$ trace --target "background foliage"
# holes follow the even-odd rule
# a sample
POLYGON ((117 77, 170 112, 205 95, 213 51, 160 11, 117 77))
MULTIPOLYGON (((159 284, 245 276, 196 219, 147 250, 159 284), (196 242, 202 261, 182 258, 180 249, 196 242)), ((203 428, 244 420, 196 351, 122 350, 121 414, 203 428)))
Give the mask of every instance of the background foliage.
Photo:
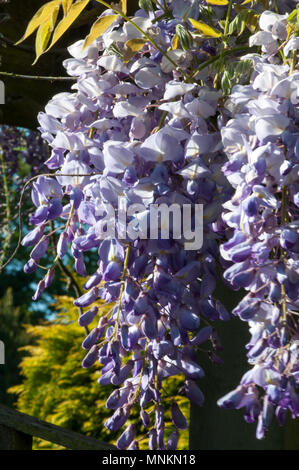
MULTIPOLYGON (((94 366, 92 371, 81 368, 81 362, 85 354, 81 347, 81 343, 84 337, 83 330, 77 323, 78 314, 77 309, 73 305, 73 297, 59 296, 52 308, 58 312, 56 318, 38 325, 26 325, 24 335, 33 338, 31 344, 22 347, 22 352, 26 353, 21 362, 22 383, 10 388, 9 392, 18 395, 16 405, 20 411, 39 418, 51 423, 109 442, 115 443, 115 436, 102 425, 111 412, 105 408, 105 402, 112 388, 99 386, 96 380, 99 375, 100 366, 94 366)), ((174 377, 171 381, 167 392, 171 398, 176 398, 184 413, 188 418, 189 406, 185 397, 175 397, 174 392, 177 388, 179 378, 174 377)), ((36 438, 34 448, 39 450, 60 448, 56 445, 46 442, 36 438)), ((181 432, 180 448, 187 449, 188 445, 188 431, 181 432)), ((139 435, 141 439, 145 429, 139 425, 139 435)), ((170 413, 168 409, 166 427, 170 425, 170 413)), ((132 416, 132 421, 137 418, 138 414, 137 410, 132 416)), ((109 310, 108 306, 101 307, 103 313, 109 310)), ((140 444, 142 448, 142 438, 140 444)))

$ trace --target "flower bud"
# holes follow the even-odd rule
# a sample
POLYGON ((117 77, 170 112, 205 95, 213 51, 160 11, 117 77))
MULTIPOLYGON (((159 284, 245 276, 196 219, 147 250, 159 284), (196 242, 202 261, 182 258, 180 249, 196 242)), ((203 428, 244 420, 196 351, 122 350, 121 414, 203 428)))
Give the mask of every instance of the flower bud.
POLYGON ((139 446, 138 441, 133 440, 133 441, 128 448, 128 450, 139 450, 139 446))
POLYGON ((47 250, 49 242, 49 238, 48 237, 44 236, 41 240, 33 249, 31 253, 31 258, 35 259, 34 260, 38 261, 40 260, 47 250))
POLYGON ((185 385, 185 389, 186 395, 192 403, 196 404, 198 406, 202 406, 204 402, 204 396, 202 392, 198 386, 197 387, 196 383, 191 380, 186 380, 185 385))
POLYGON ((151 429, 151 431, 149 433, 149 449, 151 450, 155 450, 157 447, 157 433, 156 429, 151 429))
POLYGON ((172 421, 176 428, 183 430, 187 428, 188 427, 188 423, 185 417, 176 402, 173 402, 171 406, 171 411, 172 421))
POLYGON ((83 194, 80 188, 78 187, 73 187, 71 192, 70 195, 70 199, 71 203, 75 210, 77 210, 78 209, 83 198, 83 194))
POLYGON ((120 369, 119 373, 112 376, 111 383, 114 385, 118 386, 126 380, 133 369, 134 363, 132 360, 130 360, 120 369))
POLYGON ((67 240, 68 237, 66 232, 65 231, 60 234, 59 239, 57 245, 57 253, 59 258, 62 259, 65 255, 67 252, 68 245, 67 240))
POLYGON ((120 267, 119 263, 118 263, 114 261, 110 261, 104 273, 103 277, 104 281, 115 281, 119 279, 121 274, 120 267))
POLYGON ((54 279, 55 274, 55 270, 56 269, 52 268, 50 269, 49 269, 44 279, 45 285, 45 289, 47 289, 52 283, 54 279))
POLYGON ((179 39, 183 49, 186 50, 190 49, 192 45, 192 37, 191 35, 185 27, 180 24, 179 23, 176 27, 176 33, 179 39))
POLYGON ((139 0, 138 4, 140 8, 141 9, 142 9, 147 13, 154 11, 154 7, 153 2, 152 0, 139 0))
POLYGON ((167 441, 167 450, 176 450, 177 448, 179 436, 179 432, 176 430, 174 430, 170 435, 167 441))
POLYGON ((209 326, 207 326, 203 328, 190 340, 190 342, 192 345, 193 346, 197 346, 203 343, 209 339, 210 338, 213 331, 213 328, 209 326))
POLYGON ((86 268, 84 261, 84 259, 82 255, 79 256, 79 257, 75 259, 75 269, 78 274, 82 276, 86 276, 87 275, 86 268))
POLYGON ((158 430, 157 437, 158 450, 165 450, 164 432, 164 425, 162 428, 158 430))
POLYGON ((130 407, 125 407, 119 408, 109 419, 108 418, 104 424, 107 429, 111 431, 116 431, 120 429, 125 423, 127 420, 129 416, 130 411, 130 407))
POLYGON ((88 350, 98 341, 102 334, 103 333, 102 329, 95 327, 97 328, 93 328, 92 330, 84 340, 82 344, 82 348, 88 350))
POLYGON ((96 286, 100 283, 102 279, 102 276, 97 270, 93 275, 89 277, 89 278, 84 285, 84 288, 88 290, 96 286))
POLYGON ((134 440, 135 434, 135 429, 134 425, 130 424, 122 434, 117 441, 117 448, 122 450, 127 448, 132 442, 134 440))
POLYGON ((97 361, 98 357, 98 346, 96 345, 94 345, 89 351, 82 361, 82 367, 85 368, 89 368, 97 361))
POLYGON ((34 301, 38 299, 41 295, 45 288, 45 284, 44 280, 43 280, 39 282, 35 293, 33 297, 32 298, 34 301))
POLYGON ((94 288, 88 292, 80 297, 74 301, 74 305, 78 307, 83 307, 81 308, 87 307, 93 303, 97 299, 98 295, 98 288, 94 288))
POLYGON ((109 370, 109 371, 101 375, 97 380, 99 384, 104 386, 107 385, 111 384, 111 379, 113 375, 113 371, 111 370, 109 370))
POLYGON ((182 308, 180 312, 180 322, 183 328, 190 331, 195 330, 199 327, 200 323, 200 319, 199 316, 189 310, 186 309, 186 308, 182 308))
POLYGON ((96 316, 98 312, 98 308, 95 306, 89 310, 85 312, 80 316, 78 320, 78 324, 83 327, 89 325, 93 320, 96 316))
POLYGON ((217 401, 217 405, 223 408, 228 409, 238 409, 239 406, 244 396, 244 391, 242 387, 238 387, 238 388, 230 392, 223 397, 221 398, 217 401))
POLYGON ((39 242, 44 230, 44 225, 42 225, 37 227, 26 235, 21 242, 22 246, 29 247, 27 246, 32 246, 39 242))
POLYGON ((106 402, 106 408, 111 409, 115 410, 123 406, 127 403, 128 397, 131 391, 130 387, 126 387, 126 388, 118 390, 118 389, 113 391, 108 398, 106 402))
POLYGON ((147 412, 143 409, 142 408, 140 414, 142 422, 144 427, 148 427, 150 424, 150 418, 147 412))
POLYGON ((26 264, 25 264, 23 269, 26 274, 31 274, 36 271, 37 267, 38 267, 35 261, 31 257, 26 264))

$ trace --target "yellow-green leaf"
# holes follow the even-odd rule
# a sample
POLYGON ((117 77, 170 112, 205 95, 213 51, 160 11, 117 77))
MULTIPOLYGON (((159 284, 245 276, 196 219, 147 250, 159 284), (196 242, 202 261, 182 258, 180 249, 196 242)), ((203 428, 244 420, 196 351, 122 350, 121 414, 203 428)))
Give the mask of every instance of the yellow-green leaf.
POLYGON ((51 14, 56 7, 60 5, 60 0, 52 0, 41 7, 36 13, 30 21, 22 38, 17 42, 16 41, 16 45, 23 41, 27 38, 42 24, 51 16, 51 14))
POLYGON ((36 54, 36 58, 32 65, 34 65, 45 50, 49 42, 51 35, 51 30, 50 26, 49 21, 46 21, 46 22, 39 26, 36 37, 35 46, 36 54))
POLYGON ((64 16, 66 16, 73 2, 73 0, 62 0, 62 4, 64 13, 64 16))
POLYGON ((36 58, 32 65, 34 65, 45 50, 48 44, 57 19, 58 14, 59 10, 59 4, 52 12, 52 13, 49 19, 39 26, 36 37, 35 45, 36 53, 36 58))
POLYGON ((59 11, 59 6, 57 6, 53 11, 48 21, 49 21, 50 29, 52 33, 53 31, 55 26, 59 11))
POLYGON ((127 13, 127 0, 121 0, 122 13, 126 15, 127 13))
POLYGON ((252 0, 245 0, 244 3, 243 1, 241 5, 244 5, 252 2, 252 0))
POLYGON ((219 6, 223 6, 228 5, 229 1, 227 0, 206 0, 206 3, 209 4, 219 6))
POLYGON ((130 48, 131 50, 132 51, 136 53, 137 52, 142 48, 147 41, 147 39, 139 38, 133 38, 135 39, 131 39, 126 42, 126 46, 130 48))
POLYGON ((172 49, 175 50, 178 48, 179 43, 179 39, 177 34, 173 37, 172 42, 172 49))
POLYGON ((126 48, 124 53, 123 58, 124 63, 128 63, 135 55, 144 45, 147 41, 146 39, 140 38, 133 38, 135 39, 128 40, 125 44, 126 48))
POLYGON ((49 50, 61 37, 67 30, 71 25, 77 18, 87 5, 89 2, 89 0, 79 0, 71 6, 68 13, 58 24, 54 32, 51 43, 48 49, 46 50, 49 50))
POLYGON ((260 16, 252 11, 248 15, 246 23, 247 28, 253 33, 256 29, 258 24, 259 17, 260 16))
POLYGON ((108 15, 100 18, 94 22, 91 28, 90 32, 86 38, 84 44, 83 49, 88 46, 102 34, 113 22, 117 17, 119 15, 108 15))
POLYGON ((216 38, 221 36, 221 32, 200 21, 197 21, 191 18, 188 18, 194 28, 195 28, 202 32, 205 36, 212 37, 216 38))

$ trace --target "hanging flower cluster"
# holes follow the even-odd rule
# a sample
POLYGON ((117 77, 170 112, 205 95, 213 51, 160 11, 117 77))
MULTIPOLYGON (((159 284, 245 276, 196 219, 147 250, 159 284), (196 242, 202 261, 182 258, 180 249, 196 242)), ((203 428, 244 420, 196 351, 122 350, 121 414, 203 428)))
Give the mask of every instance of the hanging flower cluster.
MULTIPOLYGON (((299 205, 299 130, 298 126, 299 74, 291 72, 288 66, 266 62, 266 57, 253 57, 255 69, 250 85, 234 88, 227 104, 233 118, 221 129, 222 139, 228 158, 223 170, 235 191, 231 200, 225 203, 223 217, 231 237, 221 247, 221 253, 226 265, 234 263, 225 270, 224 277, 235 289, 244 288, 249 292, 232 312, 249 323, 251 336, 248 346, 248 359, 253 368, 244 375, 238 388, 218 401, 225 408, 245 408, 245 419, 249 422, 258 421, 257 438, 263 438, 275 411, 278 422, 284 424, 288 409, 294 418, 299 415, 299 396, 296 391, 299 367, 298 333, 299 265, 298 209, 299 205)), ((283 49, 287 56, 297 42, 295 37, 283 49)), ((286 39, 286 28, 280 21, 277 25, 282 40, 286 39)), ((261 24, 265 18, 276 19, 277 15, 266 11, 261 17, 261 24)))
MULTIPOLYGON (((189 425, 175 401, 171 407, 174 429, 165 444, 164 410, 165 382, 169 376, 184 374, 184 393, 195 404, 202 405, 205 398, 195 381, 205 375, 196 358, 196 346, 211 340, 210 359, 217 362, 218 339, 211 322, 231 318, 224 307, 213 295, 217 282, 216 262, 219 257, 219 241, 225 232, 233 236, 220 248, 226 267, 224 277, 236 289, 243 287, 251 291, 233 312, 249 322, 253 335, 249 348, 250 359, 256 366, 243 378, 241 387, 220 402, 225 407, 246 406, 246 416, 249 421, 260 416, 259 437, 275 402, 280 422, 287 407, 296 415, 296 324, 295 314, 298 295, 298 236, 295 222, 298 206, 296 115, 298 74, 289 75, 288 66, 272 63, 280 41, 285 41, 285 54, 298 47, 296 40, 286 42, 286 18, 266 11, 265 29, 271 46, 267 57, 249 56, 255 67, 251 85, 235 86, 225 109, 221 105, 221 92, 211 86, 218 83, 217 75, 205 64, 224 49, 212 39, 204 39, 196 33, 207 26, 202 22, 199 1, 165 1, 166 9, 154 10, 152 2, 144 0, 134 18, 128 23, 118 16, 98 39, 83 50, 83 40, 68 48, 72 57, 64 62, 68 74, 77 78, 73 93, 61 93, 53 97, 39 117, 40 130, 53 152, 45 163, 54 176, 40 176, 33 184, 32 199, 36 209, 30 220, 35 227, 23 240, 23 245, 33 247, 25 269, 27 273, 35 272, 47 251, 51 232, 47 231, 49 221, 61 224, 56 257, 38 286, 34 299, 38 298, 53 280, 56 263, 71 250, 77 274, 88 276, 83 254, 92 251, 98 253, 98 270, 89 275, 85 285, 86 293, 74 301, 83 311, 78 323, 85 328, 99 315, 98 325, 88 334, 82 345, 87 351, 82 367, 90 367, 98 360, 102 366, 99 385, 113 384, 116 388, 106 401, 113 414, 106 422, 108 430, 117 431, 128 422, 132 406, 139 406, 141 419, 149 439, 149 449, 176 449, 180 430, 189 425), (203 245, 199 248, 186 250, 187 237, 178 238, 177 233, 185 223, 177 213, 168 224, 158 214, 155 222, 158 236, 151 238, 146 222, 151 219, 151 204, 190 206, 189 235, 194 229, 196 220, 195 205, 203 205, 203 245), (140 207, 119 220, 113 237, 110 230, 114 223, 114 215, 121 213, 120 200, 128 207, 140 207), (110 313, 103 316, 97 306, 98 298, 113 303, 110 313), (265 410, 261 411, 256 385, 266 389, 265 410)), ((134 424, 129 423, 117 441, 118 448, 138 449, 134 424)), ((210 26, 209 35, 217 38, 220 33, 210 26)), ((259 36, 255 35, 252 44, 259 44, 259 36)), ((114 13, 108 9, 101 18, 114 13)))
MULTIPOLYGON (((42 135, 52 148, 52 153, 46 164, 50 170, 56 170, 56 178, 41 176, 33 184, 32 196, 36 209, 30 220, 37 227, 24 238, 23 245, 33 247, 25 271, 34 272, 48 248, 49 236, 45 230, 48 221, 63 218, 66 222, 57 245, 57 257, 63 258, 70 244, 77 274, 87 276, 83 253, 96 248, 98 254, 98 268, 85 283, 86 293, 75 301, 75 305, 88 310, 79 318, 80 325, 86 326, 98 315, 97 298, 114 303, 111 314, 103 317, 83 342, 83 348, 88 351, 82 367, 91 367, 98 359, 103 366, 99 380, 100 385, 113 384, 118 387, 107 400, 107 407, 113 409, 113 416, 105 423, 109 430, 118 430, 125 424, 135 403, 139 403, 144 426, 148 428, 150 448, 164 449, 163 400, 163 380, 173 375, 185 374, 185 395, 200 406, 205 398, 195 382, 205 374, 195 358, 195 347, 213 336, 210 321, 230 318, 223 306, 212 298, 217 279, 215 261, 218 249, 212 226, 219 216, 222 203, 230 197, 230 185, 220 172, 225 157, 219 151, 221 144, 220 134, 206 119, 215 115, 219 92, 193 83, 184 83, 174 65, 150 44, 145 43, 141 51, 124 64, 124 44, 137 35, 133 25, 115 23, 98 41, 82 51, 83 40, 68 48, 73 57, 64 63, 69 74, 78 77, 74 93, 62 93, 54 97, 39 116, 42 135), (170 238, 147 239, 139 237, 132 241, 119 225, 115 239, 105 238, 110 205, 118 212, 119 197, 125 198, 127 205, 143 204, 144 211, 125 220, 134 239, 134 230, 141 229, 142 221, 149 218, 149 204, 204 204, 204 241, 201 250, 184 251, 184 239, 175 240, 176 221, 170 226, 170 238), (147 408, 153 409, 155 416, 151 420, 147 408)), ((152 28, 156 40, 167 51, 181 20, 181 10, 173 13, 178 17, 169 22, 164 20, 153 22, 156 16, 141 10, 134 20, 145 32, 152 28)), ((193 50, 176 49, 171 56, 184 70, 194 61, 202 61, 205 55, 195 44, 193 50)), ((184 429, 188 424, 175 401, 172 407, 173 424, 178 429, 184 429)), ((117 442, 120 449, 130 446, 134 438, 134 426, 130 424, 117 442)), ((38 286, 34 299, 38 298, 53 279, 53 266, 38 286)), ((175 429, 168 441, 168 449, 176 448, 179 433, 175 429)))

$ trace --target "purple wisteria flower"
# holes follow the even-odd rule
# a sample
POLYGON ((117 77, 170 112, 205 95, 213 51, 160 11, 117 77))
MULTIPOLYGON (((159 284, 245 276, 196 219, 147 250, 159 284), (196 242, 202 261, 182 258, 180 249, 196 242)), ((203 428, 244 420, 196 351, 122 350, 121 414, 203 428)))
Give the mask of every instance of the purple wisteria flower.
MULTIPOLYGON (((219 240, 229 237, 221 247, 225 281, 235 289, 244 288, 249 292, 232 312, 248 323, 252 337, 247 347, 249 361, 253 368, 243 378, 239 387, 219 401, 220 407, 245 409, 245 418, 249 423, 258 420, 257 438, 262 438, 275 408, 279 422, 283 422, 287 408, 296 417, 299 412, 296 384, 298 380, 297 323, 293 316, 298 311, 299 275, 299 242, 297 218, 299 204, 298 73, 289 75, 289 66, 272 59, 283 41, 287 41, 287 16, 265 11, 260 17, 260 31, 250 38, 251 45, 262 45, 265 55, 250 55, 255 68, 249 85, 234 87, 224 110, 222 92, 210 87, 215 77, 213 70, 189 80, 191 72, 201 63, 215 54, 216 39, 199 38, 192 30, 187 44, 181 39, 174 48, 177 32, 186 27, 187 18, 200 20, 202 2, 175 0, 166 3, 168 14, 159 9, 138 10, 132 21, 159 44, 160 51, 148 40, 135 54, 128 51, 128 40, 143 38, 143 34, 120 17, 90 46, 82 50, 83 42, 79 41, 68 49, 72 57, 64 62, 67 73, 77 78, 71 92, 55 95, 39 116, 41 134, 53 151, 45 163, 54 176, 40 176, 33 186, 32 197, 36 210, 29 221, 35 226, 22 243, 32 248, 31 257, 24 269, 28 273, 34 272, 47 251, 49 240, 48 221, 55 221, 59 233, 56 257, 33 297, 37 299, 53 278, 56 263, 68 254, 77 273, 86 277, 83 294, 73 302, 82 312, 78 323, 85 328, 99 318, 81 345, 87 352, 81 366, 88 368, 99 362, 102 366, 98 384, 115 386, 105 405, 114 412, 104 424, 111 432, 123 428, 117 444, 120 449, 138 449, 135 425, 129 422, 132 407, 138 405, 150 449, 177 449, 180 429, 186 429, 188 424, 176 401, 170 407, 174 428, 165 442, 164 380, 177 374, 184 377, 183 394, 199 407, 204 404, 204 396, 197 381, 205 375, 195 355, 195 348, 205 342, 206 353, 213 362, 222 362, 213 350, 219 349, 219 340, 213 326, 215 320, 229 320, 230 315, 214 295, 218 274, 219 240), (203 205, 203 245, 190 251, 176 234, 182 223, 178 218, 167 225, 163 216, 156 217, 153 226, 160 234, 149 238, 147 224, 151 204, 188 206, 203 205), (121 215, 119 200, 136 207, 120 221, 112 236, 110 230, 115 214, 121 215), (97 253, 96 271, 87 275, 85 252, 97 253), (109 313, 102 317, 98 299, 113 304, 109 313), (263 404, 260 398, 260 389, 264 390, 263 404), (163 236, 167 227, 169 236, 163 236)), ((285 55, 297 48, 297 42, 292 38, 285 55)), ((190 211, 190 232, 195 224, 195 215, 190 211)))
MULTIPOLYGON (((244 418, 248 422, 257 422, 256 437, 262 440, 275 414, 280 425, 285 423, 288 410, 293 418, 299 415, 297 387, 298 381, 298 289, 299 269, 298 248, 298 157, 295 148, 298 137, 298 73, 291 74, 285 65, 271 65, 261 57, 256 63, 251 84, 242 90, 238 86, 233 90, 228 104, 232 113, 231 119, 221 131, 228 160, 222 169, 235 190, 232 199, 224 204, 223 219, 231 235, 230 239, 221 246, 221 253, 226 264, 232 264, 224 271, 224 277, 235 289, 244 288, 248 293, 232 312, 250 325, 251 338, 246 347, 248 360, 252 367, 241 379, 241 385, 218 401, 219 406, 226 408, 245 408, 244 418), (243 99, 240 104, 240 91, 243 99)), ((285 17, 266 11, 260 18, 260 25, 270 36, 281 34, 284 40, 285 17)), ((258 33, 252 40, 257 41, 258 33)))

